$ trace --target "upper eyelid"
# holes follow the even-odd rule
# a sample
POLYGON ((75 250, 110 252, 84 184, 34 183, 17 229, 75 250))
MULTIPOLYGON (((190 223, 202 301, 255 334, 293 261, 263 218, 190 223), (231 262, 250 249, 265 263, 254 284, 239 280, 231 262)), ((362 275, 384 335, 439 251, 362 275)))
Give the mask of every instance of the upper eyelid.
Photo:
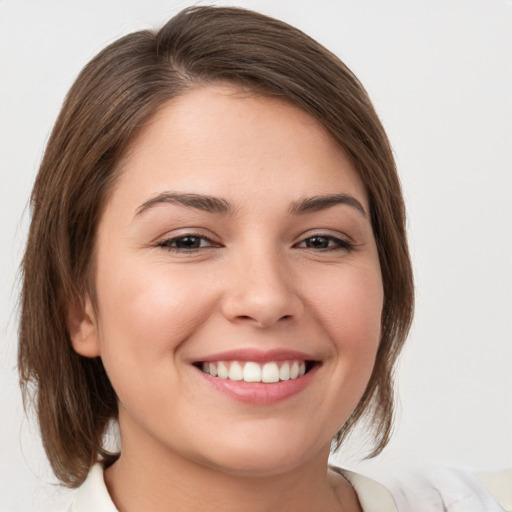
POLYGON ((355 246, 355 243, 342 237, 338 236, 329 235, 321 234, 317 234, 301 238, 299 241, 294 244, 294 246, 300 245, 310 239, 318 237, 319 238, 325 238, 329 240, 329 241, 333 241, 340 244, 341 245, 351 246, 351 247, 355 246))
POLYGON ((188 232, 183 234, 172 236, 165 236, 157 240, 157 244, 178 240, 185 238, 199 238, 203 240, 206 240, 210 242, 215 244, 219 244, 219 242, 215 241, 213 237, 197 233, 192 232, 188 232))
POLYGON ((191 255, 196 253, 218 248, 223 246, 221 244, 204 235, 202 235, 191 233, 186 233, 182 235, 161 238, 152 246, 175 254, 191 255), (187 237, 194 238, 198 238, 201 240, 199 247, 180 247, 173 245, 176 241, 187 237), (205 246, 201 246, 201 241, 208 241, 205 246))
POLYGON ((318 237, 324 237, 328 238, 337 239, 349 243, 354 244, 355 240, 351 236, 346 233, 334 230, 328 229, 323 229, 318 229, 309 230, 302 234, 296 239, 298 243, 309 238, 318 237))
POLYGON ((192 236, 207 239, 213 242, 217 243, 220 238, 215 234, 210 231, 203 228, 196 227, 198 228, 181 228, 169 231, 159 236, 154 239, 154 243, 158 243, 163 241, 183 238, 192 236), (205 231, 209 231, 206 234, 205 231))

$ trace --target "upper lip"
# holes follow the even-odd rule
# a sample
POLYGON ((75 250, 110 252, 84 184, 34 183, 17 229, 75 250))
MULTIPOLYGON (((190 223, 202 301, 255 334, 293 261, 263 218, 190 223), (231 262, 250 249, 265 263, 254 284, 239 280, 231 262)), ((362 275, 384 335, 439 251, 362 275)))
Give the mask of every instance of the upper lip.
POLYGON ((319 360, 312 355, 299 351, 284 349, 261 350, 261 349, 246 349, 237 349, 226 351, 216 353, 195 359, 194 362, 236 361, 248 361, 262 363, 273 361, 298 360, 311 361, 319 360))

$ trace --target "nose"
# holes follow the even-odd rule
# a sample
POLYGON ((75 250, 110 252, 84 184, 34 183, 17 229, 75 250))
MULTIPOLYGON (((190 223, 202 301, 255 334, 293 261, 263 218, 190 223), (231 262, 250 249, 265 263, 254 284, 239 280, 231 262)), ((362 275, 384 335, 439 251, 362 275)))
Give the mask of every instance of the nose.
POLYGON ((225 317, 234 322, 244 322, 259 328, 268 328, 280 323, 291 322, 300 318, 304 310, 304 305, 294 285, 294 275, 280 260, 279 256, 257 255, 242 257, 240 262, 232 267, 230 271, 231 277, 227 282, 226 292, 222 302, 222 311, 225 317))

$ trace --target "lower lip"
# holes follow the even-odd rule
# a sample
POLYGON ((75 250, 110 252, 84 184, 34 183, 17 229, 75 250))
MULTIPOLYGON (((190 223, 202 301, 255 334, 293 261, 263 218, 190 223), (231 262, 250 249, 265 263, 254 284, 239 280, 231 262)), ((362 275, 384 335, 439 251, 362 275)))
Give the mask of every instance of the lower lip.
POLYGON ((290 398, 304 390, 309 384, 320 366, 316 363, 308 372, 299 378, 273 383, 254 383, 242 381, 235 381, 228 379, 223 379, 209 375, 196 368, 199 373, 212 388, 242 402, 258 405, 267 405, 277 403, 290 398))

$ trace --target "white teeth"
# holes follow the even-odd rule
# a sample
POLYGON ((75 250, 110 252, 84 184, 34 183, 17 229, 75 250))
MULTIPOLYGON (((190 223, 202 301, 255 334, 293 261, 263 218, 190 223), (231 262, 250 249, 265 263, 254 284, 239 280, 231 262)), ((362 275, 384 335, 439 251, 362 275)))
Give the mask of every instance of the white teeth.
POLYGON ((234 362, 230 365, 228 377, 231 380, 239 381, 243 379, 243 372, 242 368, 238 362, 234 362))
POLYGON ((290 378, 290 366, 288 362, 285 362, 281 367, 279 371, 279 379, 282 380, 289 380, 290 378))
POLYGON ((279 370, 278 365, 274 362, 270 362, 263 365, 262 371, 262 382, 269 383, 274 383, 279 381, 279 370))
POLYGON ((254 362, 247 362, 244 367, 243 372, 243 380, 246 382, 261 382, 261 375, 262 373, 260 365, 254 362))
POLYGON ((223 362, 218 362, 217 367, 217 374, 219 378, 224 379, 228 378, 229 374, 229 370, 225 363, 223 362))
POLYGON ((255 362, 224 361, 210 362, 203 362, 200 366, 203 372, 215 377, 236 381, 274 383, 298 378, 302 376, 306 373, 306 363, 302 360, 293 360, 281 362, 274 361, 263 364, 255 362))
POLYGON ((294 361, 290 369, 290 378, 293 379, 297 378, 299 374, 299 363, 296 361, 294 361))

